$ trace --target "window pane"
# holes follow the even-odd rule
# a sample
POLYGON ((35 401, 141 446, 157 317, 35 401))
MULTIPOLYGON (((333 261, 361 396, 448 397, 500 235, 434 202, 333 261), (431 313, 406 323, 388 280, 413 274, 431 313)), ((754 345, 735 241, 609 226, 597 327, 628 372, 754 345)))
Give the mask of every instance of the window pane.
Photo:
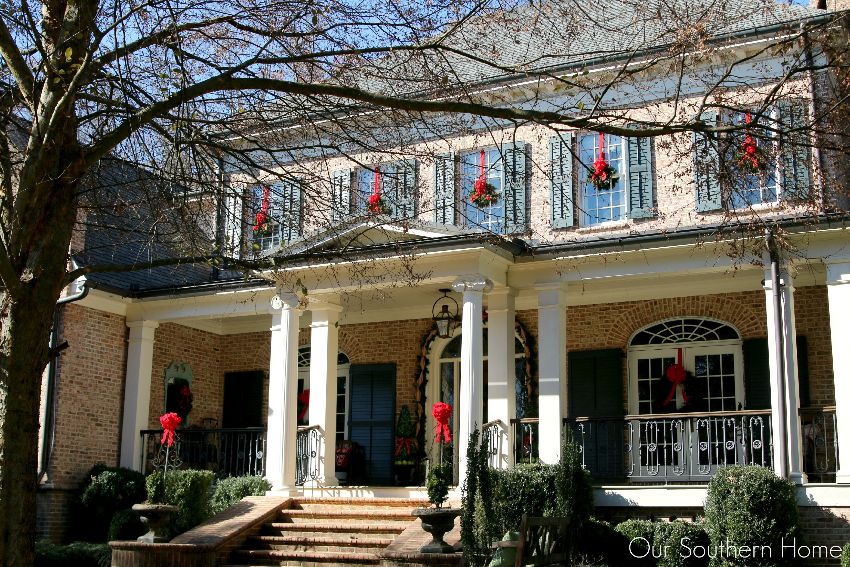
POLYGON ((626 199, 626 188, 627 184, 624 145, 624 139, 618 136, 604 135, 604 149, 606 161, 615 169, 617 173, 613 187, 598 189, 588 180, 588 174, 592 170, 594 162, 600 154, 599 135, 589 133, 579 136, 579 153, 580 165, 578 175, 579 188, 582 193, 582 225, 588 226, 604 222, 625 219, 627 214, 626 199))
POLYGON ((484 151, 485 159, 484 173, 487 183, 493 185, 499 195, 498 203, 481 208, 470 202, 470 195, 473 189, 475 181, 480 177, 480 150, 460 155, 460 196, 465 205, 465 212, 466 224, 471 227, 484 229, 498 233, 504 232, 504 197, 502 183, 502 174, 503 164, 500 152, 496 147, 484 151))
MULTIPOLYGON (((734 208, 745 208, 756 204, 776 202, 777 198, 777 162, 773 139, 763 130, 754 128, 748 131, 737 132, 730 135, 727 156, 727 161, 731 174, 731 185, 729 189, 729 207, 734 208), (744 165, 743 146, 748 132, 766 163, 764 169, 759 173, 751 173, 744 165)), ((746 113, 737 113, 731 118, 734 125, 742 125, 746 124, 746 113)), ((770 120, 767 116, 761 120, 770 120)))

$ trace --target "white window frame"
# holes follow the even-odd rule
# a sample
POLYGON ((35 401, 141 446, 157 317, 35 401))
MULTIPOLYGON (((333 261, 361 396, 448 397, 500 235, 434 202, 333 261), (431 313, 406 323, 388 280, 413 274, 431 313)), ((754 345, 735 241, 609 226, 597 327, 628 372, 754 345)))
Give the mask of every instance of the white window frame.
MULTIPOLYGON (((588 169, 599 154, 598 142, 599 132, 581 131, 576 133, 575 152, 576 190, 578 199, 574 202, 578 203, 578 227, 594 227, 610 223, 615 223, 629 220, 629 192, 628 188, 629 178, 629 166, 627 138, 618 135, 621 167, 614 167, 617 171, 617 184, 615 189, 609 189, 603 191, 622 193, 621 208, 622 212, 618 218, 592 221, 589 213, 587 189, 591 186, 587 178, 588 169), (594 138, 592 161, 586 164, 582 161, 582 140, 587 137, 594 138)), ((611 146, 609 139, 612 135, 605 134, 606 160, 611 163, 608 150, 611 146)), ((595 188, 593 190, 600 194, 595 188)))
POLYGON ((459 153, 459 170, 458 181, 460 189, 460 198, 464 204, 463 212, 464 224, 471 228, 481 228, 497 234, 505 233, 506 227, 504 173, 504 156, 500 148, 491 146, 472 149, 459 153), (483 149, 485 153, 485 174, 487 182, 493 184, 498 190, 499 198, 496 205, 491 205, 481 208, 471 202, 470 197, 475 181, 478 177, 480 153, 483 149), (492 151, 498 156, 496 162, 491 162, 492 151), (483 220, 479 220, 480 213, 483 213, 483 220), (470 176, 474 168, 475 175, 470 176))
MULTIPOLYGON (((774 196, 773 200, 764 200, 764 193, 770 189, 770 185, 763 185, 764 175, 749 174, 745 175, 733 170, 733 177, 724 181, 721 186, 723 205, 726 210, 737 211, 770 207, 779 203, 782 198, 783 189, 782 184, 781 157, 779 143, 779 133, 765 134, 763 130, 760 136, 755 136, 757 146, 761 147, 765 143, 769 143, 770 147, 768 155, 771 160, 774 182, 773 186, 774 196), (759 190, 762 195, 762 200, 752 203, 743 202, 739 203, 734 203, 735 194, 741 195, 739 185, 746 179, 751 179, 755 177, 759 178, 759 190)), ((734 162, 734 156, 747 133, 746 128, 732 136, 733 144, 727 148, 729 155, 727 162, 727 167, 734 162)), ((739 125, 744 123, 745 112, 736 112, 725 116, 734 124, 739 125)), ((778 124, 778 108, 774 105, 768 114, 764 116, 765 120, 772 122, 774 126, 778 124)), ((755 126, 753 131, 757 133, 760 127, 755 126)))

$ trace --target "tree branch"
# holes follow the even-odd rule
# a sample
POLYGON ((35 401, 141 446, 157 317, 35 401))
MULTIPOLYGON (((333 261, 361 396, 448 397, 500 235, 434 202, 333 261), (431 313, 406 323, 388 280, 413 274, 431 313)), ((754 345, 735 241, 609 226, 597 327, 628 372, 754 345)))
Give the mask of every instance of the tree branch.
POLYGON ((35 81, 29 67, 24 59, 4 21, 0 17, 0 53, 7 64, 14 78, 17 83, 17 87, 23 99, 31 110, 35 111, 34 86, 35 81))

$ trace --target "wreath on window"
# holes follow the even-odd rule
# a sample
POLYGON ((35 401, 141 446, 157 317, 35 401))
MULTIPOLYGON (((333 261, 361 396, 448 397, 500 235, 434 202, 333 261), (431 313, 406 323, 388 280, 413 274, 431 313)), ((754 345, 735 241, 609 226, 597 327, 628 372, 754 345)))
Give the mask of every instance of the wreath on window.
POLYGON ((370 196, 367 203, 367 211, 374 214, 390 214, 390 208, 384 199, 381 192, 380 169, 375 167, 374 182, 373 192, 370 196))
POLYGON ((190 413, 193 407, 193 394, 189 385, 184 385, 180 388, 176 403, 176 412, 183 420, 190 413))
POLYGON ((496 187, 486 181, 485 164, 485 152, 481 149, 479 159, 479 176, 476 180, 469 196, 471 202, 480 208, 496 204, 499 196, 496 187))
POLYGON ((260 210, 256 213, 253 231, 255 236, 268 236, 271 232, 271 225, 270 225, 268 212, 269 206, 269 199, 270 187, 267 185, 263 187, 263 196, 260 210))
POLYGON ((588 180, 597 190, 609 189, 613 189, 617 181, 617 170, 605 159, 604 140, 604 133, 599 133, 599 154, 593 164, 593 168, 589 171, 588 180))
MULTIPOLYGON (((768 160, 764 150, 758 146, 756 141, 752 135, 748 132, 745 136, 744 140, 736 152, 735 157, 735 164, 744 174, 760 174, 764 172, 767 166, 768 160)), ((751 120, 751 116, 749 112, 745 116, 745 123, 749 127, 751 120)))

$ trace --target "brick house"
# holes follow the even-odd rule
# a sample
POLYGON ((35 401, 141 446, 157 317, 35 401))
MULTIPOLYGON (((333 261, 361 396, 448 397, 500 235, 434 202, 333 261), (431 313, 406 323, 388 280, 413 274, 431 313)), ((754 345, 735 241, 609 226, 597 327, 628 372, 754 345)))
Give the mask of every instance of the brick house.
MULTIPOLYGON (((797 483, 805 518, 819 518, 819 543, 844 543, 850 536, 850 451, 838 451, 850 443, 850 357, 845 346, 850 335, 850 256, 844 218, 829 211, 847 208, 846 195, 826 191, 848 174, 793 132, 827 93, 823 76, 792 80, 764 116, 780 135, 762 142, 770 159, 761 174, 720 175, 721 155, 739 139, 695 134, 642 138, 550 129, 531 124, 423 142, 402 159, 374 154, 325 158, 282 167, 279 175, 248 178, 223 168, 230 196, 219 203, 221 222, 211 228, 232 257, 285 257, 284 266, 251 280, 238 273, 192 266, 92 275, 59 310, 59 338, 70 342, 45 385, 45 434, 38 516, 42 535, 60 537, 70 493, 97 461, 146 470, 157 457, 158 416, 185 403, 183 385, 193 394, 179 454, 184 463, 228 474, 263 473, 278 493, 307 491, 359 495, 409 495, 422 489, 406 486, 395 463, 396 421, 402 406, 412 412, 420 452, 411 479, 440 457, 429 407, 437 400, 453 404, 453 443, 445 454, 462 480, 470 429, 486 423, 496 467, 527 459, 557 462, 563 432, 571 431, 597 484, 597 507, 612 514, 697 514, 705 496, 705 483, 720 465, 761 463, 797 483), (755 217, 781 229, 795 253, 768 253, 730 229, 751 225, 755 217), (348 473, 364 488, 348 492, 336 475, 334 451, 346 439, 362 448, 361 467, 348 473), (606 187, 593 186, 585 173, 603 150, 617 177, 606 187), (434 318, 443 302, 458 313, 457 328, 446 338, 437 335, 434 318), (468 197, 481 173, 498 195, 497 204, 475 206, 468 197), (262 235, 250 230, 256 211, 267 198, 270 224, 262 235), (384 216, 368 212, 368 198, 379 191, 389 204, 384 216), (302 168, 310 169, 316 184, 309 192, 297 182, 302 168)), ((827 12, 778 4, 755 21, 745 20, 728 32, 722 52, 754 58, 742 75, 781 68, 783 55, 761 49, 783 27, 827 12)), ((113 232, 91 229, 76 238, 77 262, 149 252, 115 240, 113 232)), ((635 122, 672 111, 660 92, 655 99, 628 112, 635 122)), ((744 120, 744 113, 707 110, 699 118, 714 125, 744 120)), ((683 102, 696 110, 701 94, 697 88, 683 102)), ((564 67, 589 65, 588 61, 565 61, 564 67)), ((542 87, 542 96, 564 96, 542 87)), ((166 245, 157 255, 177 254, 166 245)))

